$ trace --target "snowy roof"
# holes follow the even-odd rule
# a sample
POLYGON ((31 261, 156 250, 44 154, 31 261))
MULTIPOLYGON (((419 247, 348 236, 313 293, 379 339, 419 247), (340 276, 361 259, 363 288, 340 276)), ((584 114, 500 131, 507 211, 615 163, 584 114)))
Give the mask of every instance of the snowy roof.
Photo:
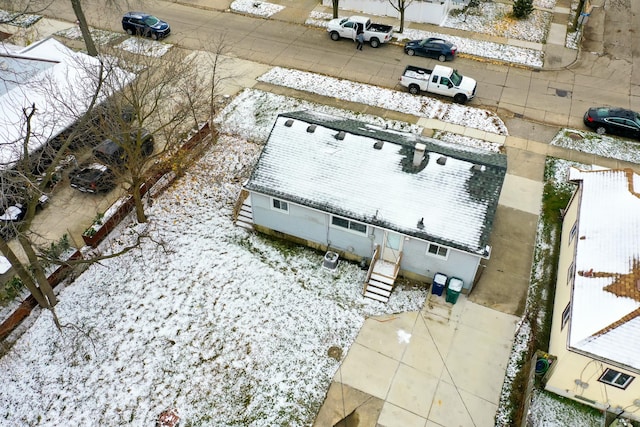
POLYGON ((569 336, 569 346, 578 350, 590 353, 598 358, 610 360, 640 370, 640 267, 640 191, 640 176, 629 170, 605 170, 583 171, 572 168, 569 176, 572 181, 581 181, 582 189, 577 234, 571 320, 569 336))
MULTIPOLYGON (((95 91, 100 64, 100 60, 81 53, 75 52, 53 38, 47 38, 18 51, 3 50, 0 55, 0 168, 7 168, 20 159, 22 146, 26 135, 26 121, 23 110, 35 106, 36 112, 31 121, 30 152, 35 151, 70 126, 87 111, 95 91)), ((128 81, 132 77, 112 68, 115 73, 105 75, 112 76, 115 81, 128 81)), ((106 97, 111 84, 102 86, 102 92, 98 102, 102 102, 106 97)))
POLYGON ((489 236, 506 170, 506 159, 504 155, 473 148, 457 146, 417 135, 384 129, 353 120, 306 111, 278 115, 262 154, 245 188, 254 191, 365 223, 370 224, 479 255, 487 255, 489 236), (412 162, 417 142, 425 145, 425 159, 419 167, 414 167, 412 162), (340 131, 344 131, 344 140, 335 137, 340 131), (316 125, 311 133, 309 125, 316 125), (417 226, 422 218, 424 226, 417 226), (444 165, 439 162, 446 158, 444 165))

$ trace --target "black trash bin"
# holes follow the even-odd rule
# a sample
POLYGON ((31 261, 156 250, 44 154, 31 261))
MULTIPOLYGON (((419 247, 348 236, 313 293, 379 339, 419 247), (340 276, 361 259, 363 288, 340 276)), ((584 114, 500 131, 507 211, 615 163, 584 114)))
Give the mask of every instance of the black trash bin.
POLYGON ((447 276, 441 273, 436 273, 433 280, 432 286, 431 293, 436 295, 441 296, 445 288, 447 281, 447 276))
POLYGON ((454 304, 456 303, 459 295, 463 287, 464 282, 460 278, 450 277, 449 280, 446 296, 446 302, 454 304))

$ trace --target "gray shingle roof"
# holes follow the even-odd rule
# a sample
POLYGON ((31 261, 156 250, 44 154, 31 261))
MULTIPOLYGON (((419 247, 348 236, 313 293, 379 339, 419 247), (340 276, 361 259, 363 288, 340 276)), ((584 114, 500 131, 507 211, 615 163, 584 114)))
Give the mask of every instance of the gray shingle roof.
POLYGON ((245 187, 250 190, 365 223, 371 224, 476 254, 485 254, 502 184, 506 173, 506 159, 505 155, 464 147, 459 147, 433 139, 376 127, 365 123, 308 111, 279 114, 257 165, 245 187), (418 167, 411 165, 417 142, 426 145, 425 161, 418 167), (439 158, 447 158, 444 166, 438 163, 439 158), (344 139, 335 138, 340 131, 344 132, 344 139), (383 141, 379 149, 373 148, 377 141, 383 141), (421 217, 424 223, 424 228, 417 228, 421 217))

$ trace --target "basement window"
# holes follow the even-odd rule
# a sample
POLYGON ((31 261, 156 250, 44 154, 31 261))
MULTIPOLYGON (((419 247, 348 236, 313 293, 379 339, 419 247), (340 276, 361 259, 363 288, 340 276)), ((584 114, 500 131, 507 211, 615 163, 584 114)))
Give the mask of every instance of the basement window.
POLYGON ((438 257, 446 259, 448 256, 448 250, 446 247, 431 243, 428 246, 426 254, 429 255, 438 257))
POLYGON ((281 199, 272 198, 272 209, 287 213, 289 212, 288 203, 288 202, 280 200, 281 199))
POLYGON ((619 388, 626 389, 629 384, 633 381, 634 377, 612 369, 607 368, 598 381, 619 388))

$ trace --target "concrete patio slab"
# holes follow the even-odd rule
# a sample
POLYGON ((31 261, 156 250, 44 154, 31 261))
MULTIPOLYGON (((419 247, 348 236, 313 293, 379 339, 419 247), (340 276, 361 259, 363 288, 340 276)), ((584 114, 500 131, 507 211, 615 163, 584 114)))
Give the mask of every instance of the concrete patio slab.
POLYGON ((386 401, 427 419, 430 411, 432 398, 435 392, 439 382, 438 378, 417 370, 407 365, 400 364, 395 376, 388 395, 386 401))
POLYGON ((425 427, 427 420, 402 408, 387 402, 383 406, 379 420, 378 418, 377 426, 381 427, 425 427))
POLYGON ((356 343, 399 361, 409 343, 405 338, 405 334, 410 334, 413 329, 417 317, 417 313, 413 313, 407 313, 400 316, 396 315, 373 318, 369 318, 365 320, 365 324, 357 338, 356 343), (393 343, 397 345, 389 345, 393 343))
POLYGON ((379 353, 356 342, 351 347, 343 363, 334 376, 334 380, 350 386, 381 399, 386 399, 389 390, 399 363, 398 361, 394 359, 379 353))
MULTIPOLYGON (((370 427, 483 426, 492 425, 511 348, 517 317, 499 312, 469 301, 465 295, 460 295, 456 304, 445 303, 444 296, 429 295, 421 311, 367 319, 337 372, 324 406, 338 405, 345 414, 352 407, 354 413, 363 409, 366 396, 383 401, 377 421, 365 421, 358 415, 358 427, 370 427), (341 391, 354 388, 363 394, 341 391), (349 394, 354 396, 354 402, 340 401, 349 398, 349 394)), ((326 418, 327 413, 337 413, 323 407, 320 412, 326 418)), ((372 404, 373 416, 378 416, 378 406, 372 404)))

